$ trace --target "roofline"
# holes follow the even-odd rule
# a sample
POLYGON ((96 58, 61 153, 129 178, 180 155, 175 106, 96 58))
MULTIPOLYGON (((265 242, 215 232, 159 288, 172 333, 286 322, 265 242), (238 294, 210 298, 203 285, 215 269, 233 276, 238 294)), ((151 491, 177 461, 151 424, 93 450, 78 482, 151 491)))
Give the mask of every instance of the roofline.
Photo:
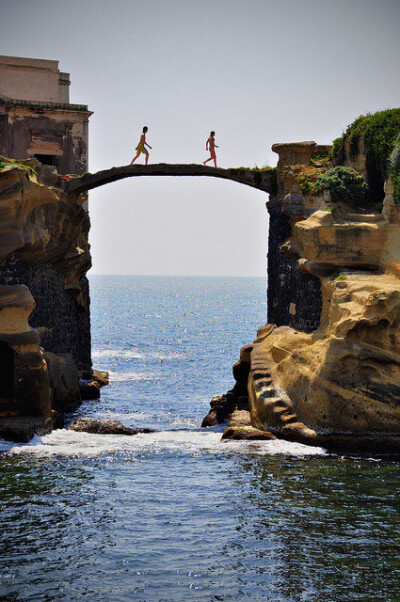
POLYGON ((40 101, 33 101, 14 99, 5 96, 0 93, 0 103, 13 106, 27 107, 35 109, 49 109, 69 111, 78 112, 84 112, 89 113, 90 116, 93 112, 88 110, 88 105, 82 105, 66 103, 60 103, 40 101))

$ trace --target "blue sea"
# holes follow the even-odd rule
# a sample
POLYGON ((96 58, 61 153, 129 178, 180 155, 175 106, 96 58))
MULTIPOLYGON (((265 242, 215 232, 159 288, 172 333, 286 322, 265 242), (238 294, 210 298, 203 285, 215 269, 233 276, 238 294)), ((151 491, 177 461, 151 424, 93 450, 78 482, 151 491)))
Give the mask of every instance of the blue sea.
POLYGON ((220 442, 223 427, 200 429, 201 419, 208 413, 210 399, 233 387, 232 366, 238 359, 240 348, 255 339, 257 328, 266 322, 265 280, 249 278, 191 278, 91 276, 93 367, 110 372, 110 386, 103 388, 100 401, 85 402, 68 420, 80 416, 111 417, 131 427, 151 427, 157 432, 133 437, 89 434, 58 430, 24 445, 1 442, 0 466, 1 470, 0 600, 12 602, 79 601, 125 602, 348 601, 400 601, 399 462, 392 459, 330 455, 321 449, 280 441, 256 442, 220 442))

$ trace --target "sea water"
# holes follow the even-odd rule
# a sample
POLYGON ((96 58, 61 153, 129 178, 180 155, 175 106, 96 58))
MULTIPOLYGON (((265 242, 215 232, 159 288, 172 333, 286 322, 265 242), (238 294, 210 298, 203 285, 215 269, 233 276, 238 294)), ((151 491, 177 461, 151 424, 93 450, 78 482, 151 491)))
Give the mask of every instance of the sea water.
POLYGON ((400 601, 399 462, 391 458, 330 456, 324 450, 281 441, 255 442, 220 442, 223 427, 200 429, 212 396, 226 392, 233 384, 231 367, 238 358, 240 347, 254 340, 257 328, 266 322, 264 279, 116 277, 91 277, 93 366, 110 372, 110 385, 102 390, 101 400, 86 402, 68 420, 82 415, 117 419, 128 426, 153 428, 157 432, 134 436, 97 435, 58 430, 24 445, 0 443, 1 509, 0 599, 14 602, 71 601, 209 602, 214 601, 400 601))

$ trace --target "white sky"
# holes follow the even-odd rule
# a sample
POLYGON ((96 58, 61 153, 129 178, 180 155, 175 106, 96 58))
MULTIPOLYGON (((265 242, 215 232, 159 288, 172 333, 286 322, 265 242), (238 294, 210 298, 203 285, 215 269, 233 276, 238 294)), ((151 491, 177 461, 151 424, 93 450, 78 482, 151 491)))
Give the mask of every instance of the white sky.
MULTIPOLYGON (((400 0, 148 0, 141 2, 134 0, 0 0, 0 54, 59 60, 60 70, 71 73, 71 102, 87 104, 94 113, 90 120, 89 168, 91 172, 130 162, 143 125, 149 125, 148 141, 153 148, 149 162, 200 162, 206 158, 205 141, 211 129, 215 130, 220 167, 276 165, 276 156, 270 149, 274 142, 309 140, 330 144, 359 114, 400 105, 400 0)), ((268 224, 264 193, 231 182, 202 178, 134 178, 90 192, 91 236, 93 263, 92 273, 265 276, 268 224)))

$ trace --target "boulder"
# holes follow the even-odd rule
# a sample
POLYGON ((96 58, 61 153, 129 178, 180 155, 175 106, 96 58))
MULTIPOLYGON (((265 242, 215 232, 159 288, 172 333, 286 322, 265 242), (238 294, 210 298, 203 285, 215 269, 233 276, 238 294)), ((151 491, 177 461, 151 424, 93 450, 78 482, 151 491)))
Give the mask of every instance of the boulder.
POLYGON ((68 429, 80 432, 85 432, 97 434, 128 435, 135 435, 141 433, 147 433, 156 432, 151 429, 133 429, 125 426, 117 420, 111 419, 100 419, 88 417, 80 417, 69 424, 68 429))
POLYGON ((251 426, 228 426, 225 430, 222 436, 222 440, 272 440, 276 438, 271 432, 258 429, 251 426))

